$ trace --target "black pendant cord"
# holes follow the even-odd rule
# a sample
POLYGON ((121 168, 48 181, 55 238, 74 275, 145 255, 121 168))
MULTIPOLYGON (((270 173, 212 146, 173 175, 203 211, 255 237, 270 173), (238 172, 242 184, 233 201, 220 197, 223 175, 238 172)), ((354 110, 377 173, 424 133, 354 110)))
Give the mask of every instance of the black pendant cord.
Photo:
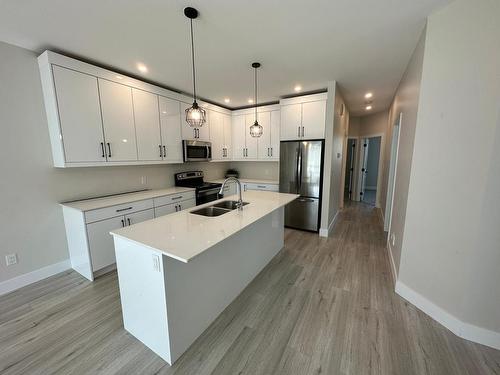
POLYGON ((196 87, 195 68, 195 58, 194 45, 193 26, 193 19, 190 19, 190 23, 191 41, 191 47, 192 61, 192 65, 193 85, 193 97, 195 104, 196 102, 196 87))
POLYGON ((255 72, 255 122, 257 122, 257 68, 254 68, 255 72))

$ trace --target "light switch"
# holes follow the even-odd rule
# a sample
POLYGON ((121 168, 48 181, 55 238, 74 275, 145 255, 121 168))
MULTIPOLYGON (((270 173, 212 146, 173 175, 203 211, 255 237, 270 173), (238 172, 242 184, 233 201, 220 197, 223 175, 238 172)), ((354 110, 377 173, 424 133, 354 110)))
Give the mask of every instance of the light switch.
POLYGON ((152 257, 153 261, 153 268, 155 271, 160 272, 160 259, 158 255, 154 254, 153 255, 152 257))

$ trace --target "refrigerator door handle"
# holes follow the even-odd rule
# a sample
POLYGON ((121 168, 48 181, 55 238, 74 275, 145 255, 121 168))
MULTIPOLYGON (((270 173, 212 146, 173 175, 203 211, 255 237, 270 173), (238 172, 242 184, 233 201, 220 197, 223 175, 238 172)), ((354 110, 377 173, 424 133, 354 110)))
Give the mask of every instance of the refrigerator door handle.
POLYGON ((298 188, 299 195, 302 187, 302 158, 303 160, 302 149, 303 149, 301 143, 299 146, 299 153, 298 170, 297 169, 298 177, 298 183, 299 181, 298 188))
POLYGON ((299 198, 298 201, 303 202, 315 202, 315 200, 310 198, 299 198))

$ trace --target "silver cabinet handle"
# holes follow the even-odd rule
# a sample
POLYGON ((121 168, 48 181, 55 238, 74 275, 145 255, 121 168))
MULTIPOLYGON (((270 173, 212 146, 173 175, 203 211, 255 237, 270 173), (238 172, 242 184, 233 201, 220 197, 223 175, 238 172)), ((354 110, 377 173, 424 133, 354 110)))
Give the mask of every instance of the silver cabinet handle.
POLYGON ((298 137, 300 137, 300 126, 298 126, 298 137))
POLYGON ((304 126, 302 126, 302 137, 304 137, 304 126))
POLYGON ((160 154, 160 158, 163 156, 162 151, 162 147, 163 146, 159 145, 160 154))
POLYGON ((107 146, 109 151, 108 156, 108 157, 112 157, 111 147, 109 142, 107 142, 107 146))
POLYGON ((104 145, 104 142, 100 142, 102 154, 103 159, 104 158, 106 157, 104 145))
POLYGON ((173 197, 170 199, 175 200, 180 199, 183 197, 181 196, 176 196, 178 197, 173 197))
POLYGON ((271 146, 271 158, 273 155, 273 148, 271 146))
POLYGON ((131 225, 131 219, 129 218, 127 218, 128 225, 131 225))
POLYGON ((166 153, 166 147, 167 146, 163 145, 163 156, 166 157, 167 156, 166 153))
POLYGON ((257 188, 267 189, 267 186, 259 185, 257 185, 257 188))
POLYGON ((175 211, 178 212, 178 206, 177 205, 173 206, 175 207, 175 211))
POLYGON ((125 223, 124 219, 121 219, 122 227, 126 226, 125 225, 125 223))
POLYGON ((181 204, 178 205, 179 211, 183 210, 182 209, 182 208, 181 204))

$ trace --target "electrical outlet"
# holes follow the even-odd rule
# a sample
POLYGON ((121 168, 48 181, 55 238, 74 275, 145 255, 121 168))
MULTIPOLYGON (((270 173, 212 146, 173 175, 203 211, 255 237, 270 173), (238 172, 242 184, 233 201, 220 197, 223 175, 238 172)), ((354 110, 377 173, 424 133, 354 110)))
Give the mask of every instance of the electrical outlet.
POLYGON ((15 254, 9 254, 5 256, 6 265, 9 266, 13 265, 17 263, 17 254, 13 253, 15 254))
POLYGON ((142 185, 146 185, 147 183, 147 176, 141 176, 141 183, 142 185))
POLYGON ((160 259, 158 255, 154 254, 152 255, 153 263, 153 269, 158 272, 160 272, 160 259))
POLYGON ((392 233, 391 236, 391 245, 394 246, 395 244, 396 237, 394 233, 392 233))

